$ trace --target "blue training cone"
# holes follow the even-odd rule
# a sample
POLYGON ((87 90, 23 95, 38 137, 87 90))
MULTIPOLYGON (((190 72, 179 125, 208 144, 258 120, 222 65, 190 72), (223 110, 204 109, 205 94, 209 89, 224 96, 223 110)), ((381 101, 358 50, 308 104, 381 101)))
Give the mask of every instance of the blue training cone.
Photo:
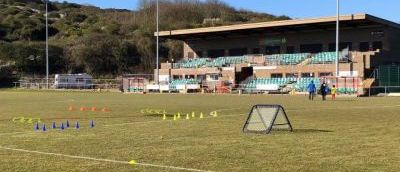
POLYGON ((36 131, 40 129, 39 125, 40 124, 36 123, 34 128, 35 130, 36 131))
POLYGON ((52 129, 56 129, 57 127, 56 126, 56 122, 53 122, 52 127, 52 129))
POLYGON ((94 126, 94 121, 92 119, 90 123, 90 128, 93 128, 94 126))
POLYGON ((79 129, 80 128, 79 123, 77 120, 75 127, 77 129, 79 129))
POLYGON ((46 130, 46 125, 44 123, 43 126, 42 131, 45 132, 46 130))
POLYGON ((65 129, 64 124, 65 123, 61 123, 60 129, 63 130, 65 129))
POLYGON ((69 128, 70 126, 68 119, 66 122, 66 128, 69 128))

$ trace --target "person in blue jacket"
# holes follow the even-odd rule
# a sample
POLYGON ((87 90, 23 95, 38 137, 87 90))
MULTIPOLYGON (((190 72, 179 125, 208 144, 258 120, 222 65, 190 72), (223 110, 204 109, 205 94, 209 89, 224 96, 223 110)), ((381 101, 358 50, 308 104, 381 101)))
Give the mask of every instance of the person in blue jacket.
POLYGON ((309 94, 309 100, 314 100, 314 96, 316 91, 316 87, 313 81, 312 80, 308 86, 307 85, 307 90, 309 94))
POLYGON ((323 82, 320 87, 320 91, 322 96, 322 100, 325 101, 326 99, 326 95, 328 94, 329 90, 329 89, 328 85, 324 82, 323 82))

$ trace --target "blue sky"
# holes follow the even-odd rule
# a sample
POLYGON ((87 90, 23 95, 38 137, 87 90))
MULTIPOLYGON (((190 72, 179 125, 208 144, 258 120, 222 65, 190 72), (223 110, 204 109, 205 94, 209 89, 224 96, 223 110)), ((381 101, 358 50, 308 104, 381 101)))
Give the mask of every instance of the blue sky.
MULTIPOLYGON (((238 9, 246 9, 261 12, 269 13, 277 15, 287 15, 293 18, 303 18, 327 16, 332 16, 336 14, 336 0, 222 0, 226 3, 238 9)), ((341 0, 341 13, 348 14, 363 13, 367 13, 399 23, 400 23, 400 0, 341 0)), ((103 8, 113 8, 132 9, 136 9, 138 0, 66 0, 70 2, 85 4, 85 3, 97 6, 103 8)))

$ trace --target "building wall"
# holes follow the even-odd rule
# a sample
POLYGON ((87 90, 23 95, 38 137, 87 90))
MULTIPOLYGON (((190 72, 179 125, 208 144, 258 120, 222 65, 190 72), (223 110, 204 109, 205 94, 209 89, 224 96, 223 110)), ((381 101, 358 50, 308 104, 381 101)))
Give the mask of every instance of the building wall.
MULTIPOLYGON (((248 54, 252 54, 252 50, 257 47, 261 53, 266 53, 264 48, 268 45, 277 45, 281 46, 281 53, 286 53, 286 46, 294 46, 295 52, 296 53, 300 52, 300 44, 323 44, 323 51, 329 51, 329 44, 335 43, 335 30, 321 30, 319 31, 296 32, 279 34, 272 34, 266 35, 264 34, 248 36, 239 36, 231 35, 233 37, 198 40, 187 40, 184 46, 184 57, 188 58, 190 53, 194 53, 196 57, 208 57, 207 50, 217 49, 221 49, 225 50, 225 56, 229 56, 229 49, 240 48, 244 48, 248 50, 248 54), (277 41, 281 41, 281 43, 277 43, 277 41)), ((369 42, 370 48, 372 49, 373 42, 380 41, 383 43, 383 50, 387 51, 391 51, 398 48, 399 42, 398 32, 394 29, 389 27, 374 27, 370 28, 350 28, 341 30, 340 38, 340 42, 352 42, 352 50, 359 50, 359 42, 369 42), (373 36, 372 32, 384 32, 383 36, 373 36), (395 35, 398 39, 394 40, 395 35)))
POLYGON ((389 28, 388 30, 390 37, 389 35, 389 40, 391 47, 389 53, 390 53, 389 55, 392 61, 394 61, 398 63, 400 63, 400 29, 393 28, 389 28))
MULTIPOLYGON (((313 77, 320 77, 319 74, 322 73, 331 73, 335 76, 335 69, 336 69, 334 64, 314 64, 316 65, 298 66, 276 66, 275 68, 265 69, 254 69, 254 76, 257 77, 266 78, 270 78, 272 73, 273 74, 282 74, 285 78, 285 74, 290 73, 297 73, 300 77, 302 73, 314 73, 313 77)), ((362 64, 341 63, 339 66, 340 70, 340 71, 345 72, 345 71, 349 73, 353 72, 353 76, 362 77, 364 76, 363 71, 362 64)))
POLYGON ((387 28, 385 31, 385 36, 387 37, 387 41, 389 42, 388 46, 385 47, 377 53, 376 53, 374 57, 371 58, 371 67, 372 69, 377 67, 381 65, 394 64, 400 64, 400 29, 392 28, 387 28))

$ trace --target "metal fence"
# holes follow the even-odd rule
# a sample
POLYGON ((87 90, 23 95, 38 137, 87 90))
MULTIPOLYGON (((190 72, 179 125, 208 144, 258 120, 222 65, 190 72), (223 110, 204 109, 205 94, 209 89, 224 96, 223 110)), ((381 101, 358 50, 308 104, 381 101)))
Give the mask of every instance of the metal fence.
POLYGON ((368 96, 388 96, 397 94, 400 95, 400 86, 374 86, 368 89, 368 96))
MULTIPOLYGON (((84 84, 80 85, 75 83, 73 84, 63 83, 63 85, 62 89, 69 89, 90 90, 120 90, 121 88, 121 79, 92 79, 90 85, 84 84)), ((25 78, 13 83, 15 88, 28 89, 47 89, 47 84, 46 79, 40 78, 31 79, 33 78, 25 78)), ((55 83, 53 78, 49 80, 49 89, 57 89, 54 83, 55 83)))

